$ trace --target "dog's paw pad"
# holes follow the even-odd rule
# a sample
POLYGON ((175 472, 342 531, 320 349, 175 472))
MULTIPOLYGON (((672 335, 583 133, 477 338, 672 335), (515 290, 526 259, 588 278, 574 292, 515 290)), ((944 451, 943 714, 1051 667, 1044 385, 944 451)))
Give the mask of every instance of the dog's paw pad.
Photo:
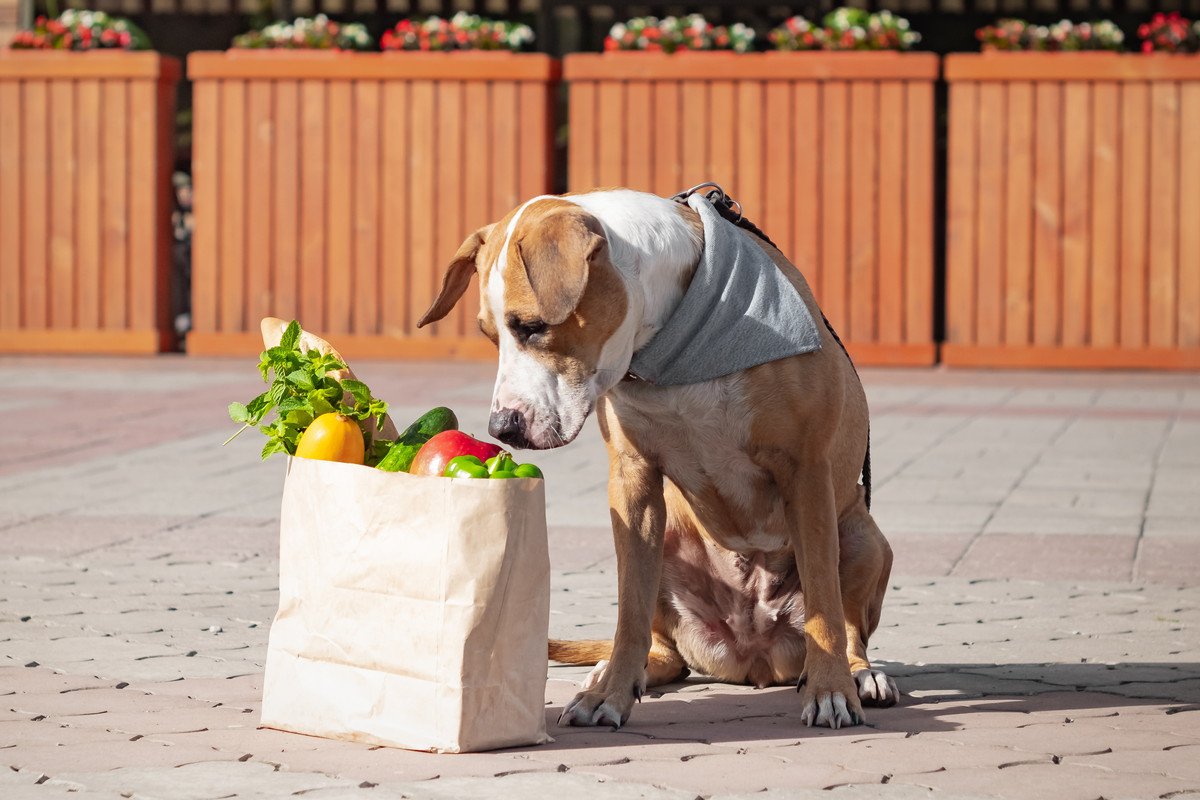
POLYGON ((807 727, 827 727, 835 729, 861 724, 864 720, 848 703, 846 697, 839 692, 821 694, 807 704, 801 712, 801 719, 807 727))
POLYGON ((594 693, 583 692, 576 696, 564 709, 558 721, 559 726, 610 726, 615 729, 619 729, 628 721, 629 711, 620 711, 618 703, 610 699, 604 699, 594 693))
POLYGON ((857 686, 859 699, 865 705, 880 707, 887 707, 897 704, 900 694, 894 679, 877 669, 863 669, 854 673, 853 677, 857 686))

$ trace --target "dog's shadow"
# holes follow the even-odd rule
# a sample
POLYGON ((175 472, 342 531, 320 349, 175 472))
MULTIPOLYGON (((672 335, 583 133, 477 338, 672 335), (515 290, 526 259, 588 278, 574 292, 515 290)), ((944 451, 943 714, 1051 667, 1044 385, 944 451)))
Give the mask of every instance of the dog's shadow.
POLYGON ((1200 663, 1140 663, 1115 664, 943 664, 907 665, 883 662, 878 665, 896 677, 904 696, 894 708, 866 708, 867 725, 836 730, 805 727, 801 721, 799 697, 792 686, 758 690, 697 678, 651 690, 642 703, 635 705, 630 721, 619 732, 604 728, 572 728, 557 725, 563 702, 552 700, 547 709, 547 730, 556 741, 541 748, 549 750, 699 742, 729 744, 830 737, 861 738, 874 732, 913 733, 956 730, 964 726, 955 717, 983 712, 1061 713, 1064 720, 1075 714, 1092 715, 1097 708, 1114 711, 1141 706, 1170 706, 1168 713, 1200 710, 1200 663))

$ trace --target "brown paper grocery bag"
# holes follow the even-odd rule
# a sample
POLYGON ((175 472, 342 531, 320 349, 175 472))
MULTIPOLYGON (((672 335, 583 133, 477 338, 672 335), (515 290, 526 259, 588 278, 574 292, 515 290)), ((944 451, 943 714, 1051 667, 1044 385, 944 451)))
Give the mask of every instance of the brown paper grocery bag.
POLYGON ((543 481, 530 479, 486 480, 436 478, 386 472, 349 464, 293 458, 289 465, 282 505, 280 555, 280 607, 270 630, 261 725, 286 731, 421 750, 461 753, 545 742, 545 693, 549 597, 549 566, 543 481))

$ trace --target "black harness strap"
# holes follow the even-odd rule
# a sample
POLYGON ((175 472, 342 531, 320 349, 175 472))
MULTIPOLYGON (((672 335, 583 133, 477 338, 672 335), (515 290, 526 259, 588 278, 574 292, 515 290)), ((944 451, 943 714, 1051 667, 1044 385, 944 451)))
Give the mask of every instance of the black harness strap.
MULTIPOLYGON (((779 249, 759 227, 744 217, 740 204, 724 192, 721 187, 713 183, 704 183, 691 188, 672 197, 676 202, 686 203, 688 196, 704 188, 711 187, 704 196, 724 219, 757 237, 775 249, 779 249)), ((871 505, 870 420, 868 415, 867 444, 862 473, 865 505, 869 512, 871 505)), ((857 377, 857 370, 846 347, 825 315, 819 308, 822 321, 827 330, 846 356, 857 377)))

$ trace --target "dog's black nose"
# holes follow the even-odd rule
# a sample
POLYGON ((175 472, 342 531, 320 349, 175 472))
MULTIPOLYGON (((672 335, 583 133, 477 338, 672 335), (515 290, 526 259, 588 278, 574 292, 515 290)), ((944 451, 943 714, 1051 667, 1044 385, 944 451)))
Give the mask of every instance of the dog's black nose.
POLYGON ((526 438, 524 418, 518 411, 511 409, 500 409, 492 413, 489 420, 489 434, 494 438, 514 448, 523 448, 529 446, 526 438))

